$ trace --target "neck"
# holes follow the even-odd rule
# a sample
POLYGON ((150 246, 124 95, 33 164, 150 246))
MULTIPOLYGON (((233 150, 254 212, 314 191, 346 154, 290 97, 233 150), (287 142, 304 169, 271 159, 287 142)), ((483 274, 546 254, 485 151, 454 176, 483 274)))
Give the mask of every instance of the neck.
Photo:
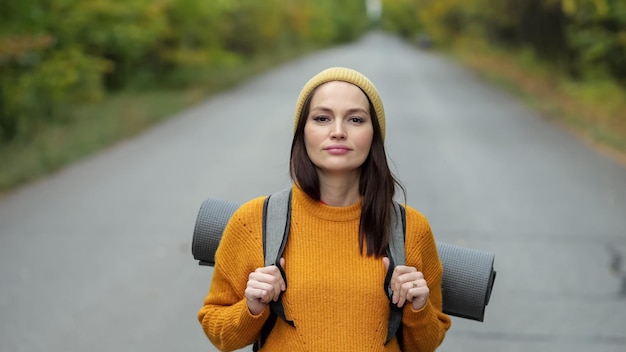
POLYGON ((320 200, 330 206, 348 206, 358 202, 361 198, 359 191, 359 180, 360 174, 356 173, 348 175, 330 175, 322 173, 319 173, 320 187, 320 200))

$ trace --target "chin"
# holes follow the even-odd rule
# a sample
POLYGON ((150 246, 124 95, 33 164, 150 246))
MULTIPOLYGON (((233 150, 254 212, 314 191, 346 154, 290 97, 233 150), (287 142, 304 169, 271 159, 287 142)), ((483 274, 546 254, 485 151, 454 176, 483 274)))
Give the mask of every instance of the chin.
POLYGON ((322 172, 330 174, 346 174, 359 173, 360 171, 360 167, 346 167, 346 165, 335 165, 331 166, 326 166, 318 167, 318 169, 322 172))

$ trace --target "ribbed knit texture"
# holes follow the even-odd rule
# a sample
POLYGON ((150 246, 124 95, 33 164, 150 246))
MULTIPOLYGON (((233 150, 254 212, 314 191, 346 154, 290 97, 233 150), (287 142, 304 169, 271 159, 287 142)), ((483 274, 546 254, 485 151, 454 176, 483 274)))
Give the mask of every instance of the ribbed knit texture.
POLYGON ((324 70, 314 76, 305 84, 300 93, 297 101, 294 120, 294 132, 296 131, 301 112, 303 108, 307 98, 314 89, 325 83, 333 81, 341 81, 350 83, 355 85, 365 92, 376 112, 377 118, 381 131, 381 135, 383 140, 385 139, 386 127, 386 122, 384 108, 382 101, 376 88, 370 80, 362 74, 357 71, 343 67, 333 67, 324 70))
MULTIPOLYGON (((282 297, 287 318, 293 320, 296 328, 289 326, 279 319, 264 347, 263 351, 401 351, 395 338, 385 346, 389 311, 389 302, 383 290, 385 271, 382 260, 361 255, 358 242, 358 230, 361 202, 347 207, 331 207, 314 200, 294 186, 293 191, 291 231, 284 254, 288 288, 282 297)), ((239 349, 254 342, 269 314, 269 308, 257 316, 252 316, 248 311, 244 294, 249 273, 264 265, 261 234, 263 197, 245 203, 233 216, 227 227, 217 252, 212 284, 198 317, 208 338, 221 350, 239 349)), ((449 317, 441 312, 441 280, 442 270, 433 236, 426 218, 412 208, 407 206, 406 265, 414 266, 423 272, 431 290, 428 302, 420 311, 414 311, 410 304, 405 305, 403 317, 405 351, 434 351, 441 342, 450 324, 449 317)))

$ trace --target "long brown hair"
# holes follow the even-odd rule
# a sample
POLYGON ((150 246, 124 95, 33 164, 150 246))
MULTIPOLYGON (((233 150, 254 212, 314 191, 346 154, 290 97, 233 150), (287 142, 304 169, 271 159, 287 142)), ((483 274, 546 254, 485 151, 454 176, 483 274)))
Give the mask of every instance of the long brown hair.
MULTIPOLYGON (((392 173, 389 167, 381 131, 374 108, 368 96, 369 107, 374 133, 369 155, 362 165, 359 183, 359 191, 362 198, 362 206, 359 230, 359 244, 362 254, 365 247, 367 256, 384 256, 388 247, 391 235, 391 215, 394 210, 393 203, 396 186, 402 191, 406 199, 406 192, 403 186, 392 173)), ((319 178, 315 166, 307 154, 304 137, 304 129, 310 110, 310 102, 317 89, 314 89, 308 97, 301 111, 291 147, 290 168, 291 179, 311 198, 319 201, 321 199, 319 178)))

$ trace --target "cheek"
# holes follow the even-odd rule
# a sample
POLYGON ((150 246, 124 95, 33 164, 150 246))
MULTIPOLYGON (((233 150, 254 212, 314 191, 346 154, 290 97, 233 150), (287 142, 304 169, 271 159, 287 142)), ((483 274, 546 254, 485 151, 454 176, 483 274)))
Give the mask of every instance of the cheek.
POLYGON ((320 144, 322 139, 319 132, 314 128, 310 128, 306 124, 304 131, 304 142, 308 152, 309 147, 314 147, 320 144))
POLYGON ((368 151, 368 154, 371 147, 373 140, 373 131, 360 135, 357 142, 361 148, 368 151))

